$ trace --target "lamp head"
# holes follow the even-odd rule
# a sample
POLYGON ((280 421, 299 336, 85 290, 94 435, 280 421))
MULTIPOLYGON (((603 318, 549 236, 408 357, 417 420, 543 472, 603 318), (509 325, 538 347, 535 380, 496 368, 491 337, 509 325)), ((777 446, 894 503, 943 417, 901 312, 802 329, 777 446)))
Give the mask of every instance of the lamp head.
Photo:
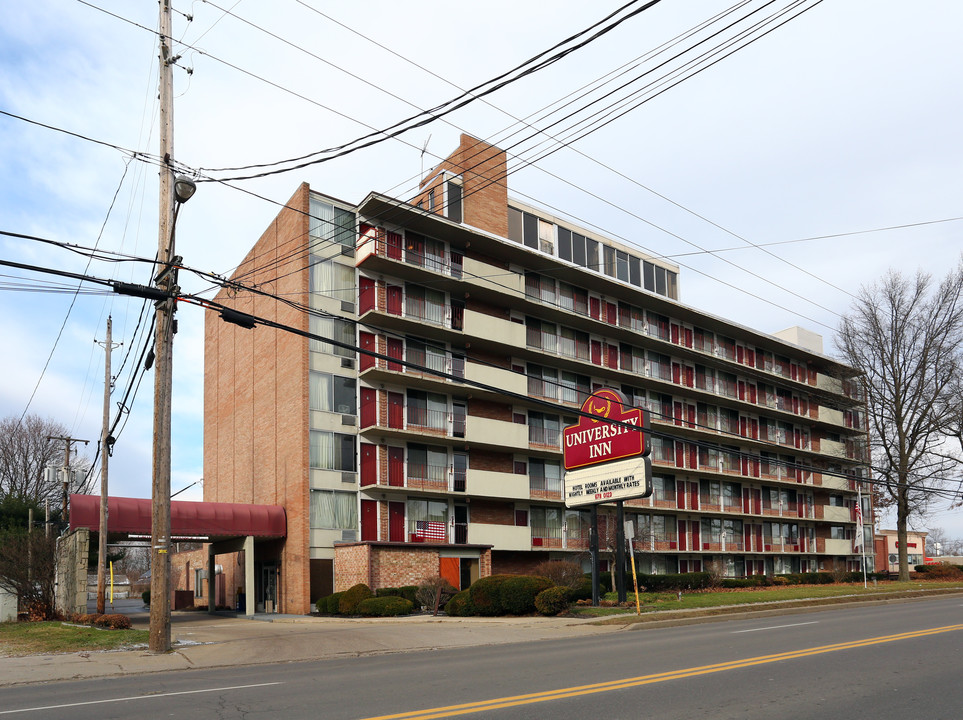
POLYGON ((175 198, 178 203, 184 203, 192 197, 196 190, 196 185, 193 180, 183 175, 180 175, 175 178, 174 185, 174 190, 175 198))

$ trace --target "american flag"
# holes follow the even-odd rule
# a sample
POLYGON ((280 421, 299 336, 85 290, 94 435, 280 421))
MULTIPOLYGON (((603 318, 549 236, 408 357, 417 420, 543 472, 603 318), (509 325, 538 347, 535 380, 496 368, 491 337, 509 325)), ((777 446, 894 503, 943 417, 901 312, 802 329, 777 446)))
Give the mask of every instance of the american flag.
POLYGON ((416 521, 416 534, 427 540, 434 540, 443 542, 447 540, 446 525, 444 522, 429 521, 416 521))

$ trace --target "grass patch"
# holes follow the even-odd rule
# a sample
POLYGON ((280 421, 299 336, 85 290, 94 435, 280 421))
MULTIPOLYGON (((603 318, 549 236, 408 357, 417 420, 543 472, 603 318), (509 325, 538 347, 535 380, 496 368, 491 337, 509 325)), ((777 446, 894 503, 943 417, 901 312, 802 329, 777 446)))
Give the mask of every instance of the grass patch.
POLYGON ((125 649, 148 644, 149 632, 145 630, 112 630, 83 626, 75 626, 56 621, 49 622, 12 622, 0 623, 0 657, 12 657, 16 656, 125 649))
MULTIPOLYGON (((945 583, 928 581, 903 583, 891 582, 865 588, 860 584, 821 585, 768 587, 742 590, 723 590, 683 593, 680 601, 678 593, 639 593, 642 615, 666 611, 693 611, 727 607, 736 607, 780 602, 785 603, 813 601, 830 601, 834 599, 873 599, 911 597, 918 596, 921 591, 963 591, 963 582, 945 583)), ((607 607, 573 606, 570 611, 574 615, 584 617, 603 617, 619 615, 618 621, 634 622, 635 604, 634 593, 629 592, 627 607, 607 607)), ((609 600, 616 600, 616 594, 609 593, 604 597, 609 600)))

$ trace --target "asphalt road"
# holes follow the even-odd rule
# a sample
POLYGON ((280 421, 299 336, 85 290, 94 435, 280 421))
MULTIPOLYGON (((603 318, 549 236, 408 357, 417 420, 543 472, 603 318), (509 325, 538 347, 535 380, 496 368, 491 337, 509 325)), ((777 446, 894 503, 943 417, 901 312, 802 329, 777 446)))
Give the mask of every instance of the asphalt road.
POLYGON ((963 642, 963 599, 954 597, 889 605, 842 609, 658 629, 642 629, 591 637, 310 662, 145 675, 8 688, 0 691, 0 717, 94 719, 143 717, 254 718, 353 720, 399 715, 407 720, 461 716, 480 718, 661 718, 805 719, 810 718, 936 719, 959 720, 963 715, 963 692, 959 664, 963 642))

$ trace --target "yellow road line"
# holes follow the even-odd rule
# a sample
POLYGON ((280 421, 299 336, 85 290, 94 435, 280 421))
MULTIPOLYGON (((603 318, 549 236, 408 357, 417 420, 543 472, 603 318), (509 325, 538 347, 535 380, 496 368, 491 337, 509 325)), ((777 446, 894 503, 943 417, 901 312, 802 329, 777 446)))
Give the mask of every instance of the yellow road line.
POLYGON ((428 720, 542 702, 627 688, 770 663, 827 653, 955 631, 963 629, 963 624, 959 624, 816 647, 721 663, 573 687, 462 704, 367 718, 364 720, 428 720))

